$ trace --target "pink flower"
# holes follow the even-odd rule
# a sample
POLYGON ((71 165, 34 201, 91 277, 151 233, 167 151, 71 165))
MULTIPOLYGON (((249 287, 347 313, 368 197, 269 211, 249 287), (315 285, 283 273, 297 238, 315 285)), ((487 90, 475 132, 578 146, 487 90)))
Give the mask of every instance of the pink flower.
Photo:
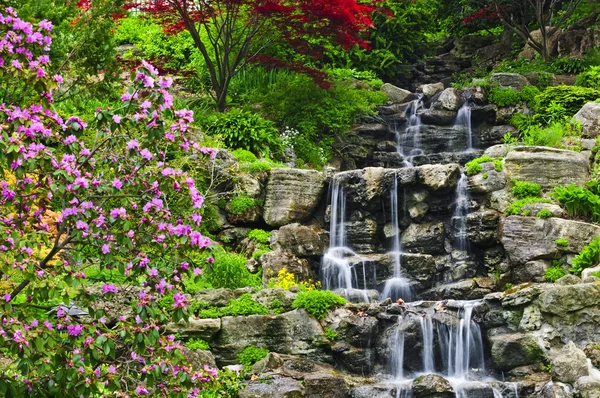
POLYGON ((150 151, 146 148, 145 148, 140 151, 140 155, 145 159, 147 160, 151 160, 154 157, 150 151))
POLYGON ((17 60, 16 59, 11 61, 11 65, 16 69, 21 70, 22 68, 22 67, 21 63, 17 60))
POLYGON ((187 300, 187 299, 183 294, 179 293, 178 293, 173 296, 174 302, 175 303, 171 306, 174 308, 186 308, 187 300))
POLYGON ((51 32, 53 28, 53 26, 51 22, 45 19, 39 22, 39 28, 48 32, 51 32))
POLYGON ((118 293, 118 289, 115 285, 111 284, 104 284, 102 287, 102 291, 104 294, 113 293, 118 293))
POLYGON ((149 271, 149 275, 152 277, 157 277, 159 274, 157 269, 155 268, 151 268, 149 271))
POLYGON ((120 190, 121 189, 123 184, 122 183, 118 178, 115 178, 112 183, 112 186, 118 190, 120 190))
POLYGON ((71 337, 76 337, 80 335, 84 328, 83 325, 68 325, 67 328, 68 335, 73 336, 71 337))
POLYGON ((148 395, 149 393, 149 392, 146 388, 139 386, 135 390, 137 394, 142 395, 148 395))
POLYGON ((127 149, 131 150, 139 148, 139 144, 137 140, 135 139, 131 140, 126 144, 127 149))
POLYGON ((107 254, 110 252, 110 246, 107 244, 103 244, 101 248, 102 253, 106 255, 107 254))
POLYGON ((6 302, 10 302, 12 298, 11 294, 5 294, 3 297, 3 298, 6 302))
POLYGON ((117 124, 119 124, 121 122, 122 118, 121 116, 117 115, 113 115, 112 118, 113 122, 117 124))
POLYGON ((60 84, 64 83, 64 80, 62 76, 57 74, 58 75, 54 75, 53 80, 58 83, 60 84))
POLYGON ((128 93, 126 93, 121 96, 121 100, 124 102, 130 101, 132 99, 132 95, 128 93))

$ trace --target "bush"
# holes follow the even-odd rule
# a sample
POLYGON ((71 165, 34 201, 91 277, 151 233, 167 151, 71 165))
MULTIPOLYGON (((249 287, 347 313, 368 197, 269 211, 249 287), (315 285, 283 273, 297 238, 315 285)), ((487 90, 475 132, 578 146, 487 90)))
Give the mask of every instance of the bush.
POLYGON ((232 199, 229 203, 229 208, 228 210, 230 214, 237 215, 243 214, 252 209, 256 208, 257 206, 255 199, 246 195, 238 195, 232 199))
POLYGON ((323 319, 324 317, 331 308, 338 305, 344 305, 347 300, 343 298, 331 292, 331 291, 312 290, 310 291, 306 291, 300 292, 292 304, 293 309, 303 308, 317 319, 323 319))
POLYGON ((541 209, 536 215, 536 217, 545 219, 550 218, 554 215, 552 213, 550 210, 546 209, 541 209))
POLYGON ((494 104, 498 106, 502 107, 510 105, 514 105, 520 102, 521 100, 519 92, 513 89, 507 88, 493 88, 490 92, 488 99, 490 103, 494 104))
POLYGON ((565 115, 571 117, 581 109, 585 103, 596 100, 596 99, 600 98, 600 91, 591 88, 574 86, 566 86, 562 85, 548 88, 536 98, 534 108, 536 112, 543 115, 547 113, 550 106, 553 102, 562 105, 565 109, 565 115))
POLYGON ((578 74, 583 72, 589 65, 587 60, 579 58, 566 57, 562 57, 553 60, 550 64, 552 68, 554 73, 561 74, 578 74))
POLYGON ((583 269, 592 267, 600 263, 600 238, 596 237, 586 246, 582 250, 577 256, 573 258, 571 272, 580 274, 583 270, 583 269))
POLYGON ((202 319, 214 319, 219 318, 221 317, 221 313, 219 309, 215 307, 211 307, 206 309, 198 311, 199 312, 195 315, 199 318, 202 319))
POLYGON ((260 286, 260 278, 250 273, 246 267, 247 260, 245 256, 223 251, 216 254, 214 258, 214 262, 205 266, 203 274, 203 279, 207 281, 213 288, 229 288, 233 289, 251 286, 260 286))
POLYGON ((534 146, 545 146, 558 148, 562 146, 562 141, 565 134, 565 126, 561 123, 556 122, 545 128, 542 128, 539 124, 531 126, 522 132, 522 140, 525 145, 534 146))
POLYGON ((576 85, 578 86, 590 88, 600 90, 600 66, 594 66, 586 71, 578 75, 576 79, 576 85))
POLYGON ((219 113, 211 115, 204 123, 203 126, 208 133, 212 135, 220 135, 228 148, 237 149, 244 149, 256 154, 271 153, 279 156, 283 151, 283 145, 277 129, 274 122, 265 119, 255 113, 234 109, 226 113, 219 113))
POLYGON ((258 243, 262 243, 264 244, 268 243, 271 236, 271 232, 268 232, 261 229, 254 229, 249 232, 247 236, 249 239, 258 243))
POLYGON ((312 281, 298 281, 296 277, 293 273, 287 272, 287 270, 284 266, 278 273, 276 278, 270 278, 268 284, 268 288, 280 288, 285 290, 289 290, 293 287, 301 291, 311 291, 316 289, 321 286, 319 281, 313 283, 312 281))
POLYGON ((265 358, 269 353, 269 349, 260 348, 253 346, 247 346, 242 352, 238 354, 238 359, 240 364, 244 365, 244 369, 248 372, 255 363, 265 358))
POLYGON ((338 334, 333 330, 330 328, 325 328, 325 335, 327 339, 333 342, 336 338, 338 334))
POLYGON ((230 300, 226 306, 221 310, 221 316, 241 316, 257 314, 268 314, 269 310, 263 305, 256 302, 249 293, 245 293, 237 299, 230 300))
POLYGON ((572 184, 568 186, 555 187, 553 194, 552 194, 555 199, 564 206, 570 217, 589 217, 595 222, 600 221, 600 197, 587 188, 578 186, 572 184))
POLYGON ((243 149, 237 149, 231 152, 234 157, 241 163, 249 162, 253 162, 257 161, 257 157, 251 152, 247 150, 243 149))
POLYGON ((555 241, 555 244, 560 247, 568 247, 569 243, 568 239, 564 238, 560 238, 555 241))
POLYGON ((520 199, 524 199, 528 197, 535 197, 540 196, 541 192, 541 187, 539 184, 523 181, 512 181, 513 185, 512 192, 513 195, 520 199))
POLYGON ((549 281, 554 282, 561 278, 567 274, 565 270, 564 270, 559 266, 553 266, 551 267, 546 269, 545 271, 544 278, 549 281))
POLYGON ((205 340, 199 339, 191 339, 185 343, 185 347, 191 350, 210 350, 210 346, 209 345, 205 340))
POLYGON ((465 164, 466 174, 470 176, 478 173, 482 171, 481 164, 490 162, 494 162, 494 167, 497 172, 502 171, 503 167, 502 162, 500 158, 496 159, 486 155, 475 159, 465 164))
POLYGON ((528 198, 522 199, 514 202, 506 209, 505 214, 506 216, 515 215, 529 215, 527 214, 523 214, 521 211, 523 207, 529 204, 544 203, 552 203, 552 201, 548 199, 544 198, 534 197, 530 197, 528 198))

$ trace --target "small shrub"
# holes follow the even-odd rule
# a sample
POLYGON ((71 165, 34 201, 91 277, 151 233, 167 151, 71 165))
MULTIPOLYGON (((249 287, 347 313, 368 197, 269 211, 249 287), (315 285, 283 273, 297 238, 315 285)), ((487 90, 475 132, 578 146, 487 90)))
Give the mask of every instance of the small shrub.
POLYGON ((238 195, 232 199, 229 203, 229 213, 236 215, 244 214, 249 210, 253 209, 257 207, 256 201, 252 197, 245 195, 238 195))
POLYGON ((205 340, 199 339, 191 339, 185 343, 185 347, 191 350, 210 350, 210 346, 209 345, 205 340))
POLYGON ((529 85, 531 86, 526 86, 519 92, 519 96, 521 101, 533 105, 535 102, 536 97, 541 93, 539 89, 535 86, 529 85))
POLYGON ((226 146, 233 149, 244 149, 256 154, 268 153, 279 154, 283 153, 283 145, 277 129, 274 122, 264 119, 260 115, 235 109, 226 113, 218 113, 213 115, 204 123, 204 127, 209 134, 221 136, 226 146))
POLYGON ((266 247, 257 247, 252 254, 252 258, 256 260, 259 260, 262 255, 266 253, 272 252, 272 250, 268 247, 264 246, 266 247))
POLYGON ((581 216, 585 217, 589 217, 595 222, 600 221, 600 197, 590 190, 585 187, 582 187, 572 184, 568 186, 555 187, 553 194, 552 194, 555 199, 564 206, 570 217, 577 217, 581 216))
POLYGON ((509 216, 512 215, 528 215, 521 212, 522 208, 528 204, 547 203, 553 203, 550 199, 535 197, 528 197, 530 198, 521 199, 512 203, 505 212, 505 215, 509 216))
POLYGON ((536 215, 536 217, 545 219, 550 218, 553 216, 552 212, 548 209, 541 209, 536 215))
MULTIPOLYGON (((517 113, 512 116, 510 120, 510 124, 512 125, 520 131, 524 131, 533 126, 539 125, 533 117, 526 115, 522 113, 517 113)), ((506 138, 505 141, 506 144, 506 138)))
POLYGON ((214 319, 219 318, 221 317, 221 313, 218 308, 214 307, 210 307, 210 308, 202 310, 199 311, 196 316, 201 319, 214 319))
POLYGON ((567 274, 565 270, 564 270, 559 266, 553 266, 551 267, 546 269, 545 271, 544 278, 550 282, 554 282, 561 278, 567 274))
POLYGON ((564 238, 560 238, 555 241, 555 244, 560 247, 568 247, 569 243, 568 239, 564 238))
POLYGON ((222 251, 215 254, 213 263, 206 265, 203 271, 203 279, 207 282, 214 288, 230 288, 235 289, 250 286, 261 286, 260 277, 250 273, 246 267, 247 258, 242 255, 222 251))
POLYGON ((490 92, 488 100, 491 103, 501 107, 518 104, 521 100, 518 91, 508 88, 493 88, 490 92))
POLYGON ((260 243, 264 243, 264 244, 268 243, 271 236, 271 232, 268 232, 261 229, 254 229, 249 232, 247 237, 251 240, 260 243))
POLYGON ((330 328, 325 328, 325 335, 327 339, 333 342, 336 338, 337 337, 337 333, 333 330, 330 328))
POLYGON ((261 159, 251 163, 247 165, 244 169, 251 173, 258 173, 270 171, 273 167, 274 165, 271 161, 261 159))
POLYGON ((237 149, 231 152, 234 157, 236 157, 237 160, 242 163, 247 162, 252 162, 257 161, 257 159, 256 155, 249 151, 244 149, 237 149))
POLYGON ((544 114, 552 102, 560 104, 565 108, 566 116, 572 116, 580 110, 585 103, 593 101, 600 98, 600 91, 591 88, 574 86, 566 86, 562 85, 548 88, 536 98, 534 108, 537 113, 544 114))
POLYGON ((577 76, 576 81, 577 86, 585 87, 600 90, 600 66, 593 66, 577 76))
POLYGON ((587 60, 582 58, 561 57, 551 61, 550 65, 554 73, 561 74, 578 74, 583 72, 589 65, 587 60))
POLYGON ((494 167, 497 172, 502 171, 503 166, 501 159, 493 158, 487 155, 483 156, 475 159, 465 164, 466 174, 470 176, 478 173, 482 171, 482 167, 481 164, 490 162, 494 162, 494 167))
POLYGON ((248 372, 251 370, 252 365, 261 360, 265 358, 269 353, 268 349, 261 348, 253 346, 247 346, 243 351, 238 354, 238 361, 243 365, 245 370, 248 372))
POLYGON ((346 304, 346 299, 343 298, 331 292, 331 291, 312 290, 308 291, 300 292, 292 304, 293 309, 303 308, 317 319, 323 319, 329 310, 333 307, 346 304))
POLYGON ((513 185, 512 192, 513 195, 520 199, 524 199, 528 197, 535 197, 540 196, 541 192, 541 188, 540 184, 523 181, 512 181, 513 185))
POLYGON ((230 300, 226 306, 221 310, 221 316, 237 316, 259 314, 268 314, 269 310, 264 305, 260 304, 253 300, 252 296, 248 293, 241 295, 238 299, 230 300))
POLYGON ((281 288, 285 290, 290 290, 290 288, 294 287, 301 291, 311 291, 316 289, 321 286, 319 281, 315 282, 309 281, 298 282, 294 274, 287 272, 287 270, 284 266, 278 273, 276 278, 270 278, 268 284, 268 288, 281 288))
POLYGON ((600 263, 600 238, 596 237, 586 246, 582 250, 572 261, 572 265, 571 272, 579 274, 583 269, 592 267, 600 263))

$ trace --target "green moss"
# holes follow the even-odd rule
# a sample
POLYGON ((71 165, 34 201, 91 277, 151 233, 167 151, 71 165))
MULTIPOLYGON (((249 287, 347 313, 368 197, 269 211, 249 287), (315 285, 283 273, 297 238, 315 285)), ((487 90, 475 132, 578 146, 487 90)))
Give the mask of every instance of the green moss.
POLYGON ((318 319, 323 319, 329 310, 334 307, 339 305, 343 305, 347 302, 345 299, 329 291, 315 290, 300 292, 292 304, 293 309, 302 308, 318 319))
POLYGON ((521 210, 524 206, 529 204, 546 203, 553 203, 550 199, 535 197, 531 197, 523 199, 514 202, 509 206, 505 212, 505 215, 509 216, 512 215, 526 215, 522 214, 521 210))
POLYGON ((478 173, 482 171, 482 164, 492 162, 494 163, 494 167, 497 172, 502 171, 503 167, 502 163, 501 158, 493 158, 489 156, 485 155, 484 156, 474 159, 465 165, 466 170, 466 174, 470 176, 478 173))
POLYGON ((554 282, 561 278, 567 274, 565 270, 564 270, 559 266, 553 266, 551 267, 546 269, 545 272, 544 277, 547 281, 554 282))
POLYGON ((482 176, 483 179, 488 179, 489 177, 488 173, 484 173, 482 176))
POLYGON ((546 209, 541 209, 536 215, 536 217, 545 219, 550 218, 553 216, 550 210, 546 209))
POLYGON ((252 365, 261 360, 265 358, 269 353, 268 349, 261 348, 253 346, 247 346, 242 352, 238 354, 238 359, 240 364, 244 365, 244 368, 248 373, 251 369, 252 365))
POLYGON ((555 241, 555 243, 556 245, 562 247, 568 247, 569 243, 568 239, 564 238, 560 238, 555 241))
POLYGON ((540 196, 541 192, 541 187, 539 184, 523 181, 512 181, 513 185, 512 192, 513 195, 520 199, 523 199, 529 197, 536 197, 540 196))
POLYGON ((252 162, 257 161, 257 157, 251 152, 247 150, 243 149, 237 149, 230 153, 240 162, 252 162))
POLYGON ((338 334, 333 330, 330 328, 325 328, 325 335, 327 339, 333 342, 336 338, 338 334))
POLYGON ((209 345, 205 340, 199 339, 191 339, 185 343, 185 347, 191 350, 210 350, 210 346, 209 345))
POLYGON ((221 311, 221 316, 237 316, 259 314, 264 315, 269 313, 269 310, 264 305, 260 304, 253 300, 252 296, 248 293, 241 295, 238 299, 231 300, 221 311))
POLYGON ((249 239, 258 243, 262 243, 264 244, 268 243, 271 236, 271 232, 265 231, 261 229, 254 229, 249 232, 247 236, 249 239))
POLYGON ((232 199, 229 203, 230 207, 229 212, 234 215, 238 215, 246 213, 248 211, 257 207, 257 202, 253 198, 246 195, 238 195, 232 199))
POLYGON ((576 273, 581 273, 583 269, 592 267, 600 263, 600 238, 598 236, 582 249, 582 250, 572 261, 572 265, 571 272, 576 273))

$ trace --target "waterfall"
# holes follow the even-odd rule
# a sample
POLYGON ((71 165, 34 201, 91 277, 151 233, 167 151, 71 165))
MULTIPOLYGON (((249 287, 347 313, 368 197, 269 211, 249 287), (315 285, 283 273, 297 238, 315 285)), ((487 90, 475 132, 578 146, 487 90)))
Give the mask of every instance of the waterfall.
POLYGON ((396 131, 396 135, 398 152, 404 157, 404 167, 412 167, 412 161, 414 157, 422 154, 419 139, 420 127, 422 124, 420 115, 417 112, 423 108, 423 94, 420 94, 418 98, 412 101, 404 114, 408 119, 407 127, 403 133, 396 131))
MULTIPOLYGON (((343 289, 345 297, 350 299, 350 293, 360 288, 358 274, 355 265, 362 264, 362 289, 367 289, 366 266, 365 262, 348 261, 351 257, 355 259, 359 256, 348 246, 347 237, 347 233, 345 221, 346 217, 346 201, 344 188, 339 179, 334 176, 332 183, 330 215, 330 246, 323 257, 321 265, 321 278, 324 288, 330 290, 343 289)), ((362 291, 361 296, 365 303, 369 301, 366 291, 362 291)))
POLYGON ((467 187, 468 187, 468 178, 465 173, 461 173, 461 176, 457 184, 455 194, 455 202, 454 204, 455 208, 452 220, 453 226, 455 230, 455 247, 460 250, 467 251, 469 247, 467 236, 466 219, 467 214, 468 214, 470 198, 467 187))
POLYGON ((464 103, 462 107, 458 111, 454 125, 455 127, 460 126, 465 128, 467 132, 467 147, 466 151, 469 152, 473 150, 473 143, 471 117, 471 107, 470 103, 469 98, 464 98, 464 103))
POLYGON ((404 380, 404 343, 405 339, 404 332, 401 327, 402 325, 403 318, 399 315, 397 325, 392 341, 392 347, 391 367, 392 373, 396 380, 404 380))
POLYGON ((391 190, 390 198, 392 226, 392 250, 391 252, 393 264, 393 277, 386 281, 381 296, 382 299, 389 298, 396 301, 399 297, 408 302, 413 299, 413 292, 409 280, 402 275, 401 261, 402 255, 402 250, 400 242, 400 234, 398 204, 398 181, 395 177, 393 190, 391 190))
POLYGON ((420 318, 421 331, 423 347, 422 357, 423 361, 423 373, 435 373, 433 338, 434 340, 433 327, 433 323, 431 317, 426 314, 420 318))
POLYGON ((477 301, 469 301, 464 303, 464 307, 459 312, 460 319, 457 325, 449 327, 445 325, 438 325, 438 333, 443 362, 447 370, 447 375, 454 378, 461 379, 471 379, 474 374, 477 378, 481 378, 484 374, 483 342, 480 328, 478 324, 472 321, 473 309, 480 303, 477 301))

